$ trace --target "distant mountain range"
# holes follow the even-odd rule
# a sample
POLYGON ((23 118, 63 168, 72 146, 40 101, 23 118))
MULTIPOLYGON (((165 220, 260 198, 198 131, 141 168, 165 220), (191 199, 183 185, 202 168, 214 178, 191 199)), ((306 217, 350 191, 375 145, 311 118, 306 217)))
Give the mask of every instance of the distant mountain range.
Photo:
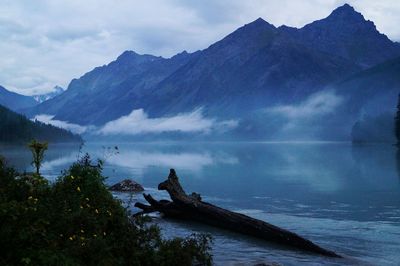
POLYGON ((59 86, 55 86, 51 92, 43 94, 38 94, 31 96, 39 103, 41 103, 48 100, 53 98, 58 95, 64 92, 65 90, 65 89, 59 86))
POLYGON ((182 119, 182 114, 190 114, 197 110, 206 121, 236 126, 224 135, 241 138, 278 139, 282 138, 299 139, 307 138, 322 139, 349 139, 353 125, 364 115, 377 115, 382 112, 394 111, 400 89, 399 84, 400 71, 398 67, 400 52, 400 45, 378 32, 373 22, 367 20, 351 6, 346 4, 334 10, 327 18, 309 24, 300 29, 284 26, 276 27, 260 18, 238 29, 206 49, 192 53, 183 52, 168 59, 149 55, 140 55, 131 51, 126 51, 110 64, 96 68, 77 79, 73 79, 65 92, 32 108, 25 109, 25 113, 32 117, 39 114, 53 115, 54 119, 82 125, 89 125, 98 127, 119 125, 124 121, 131 124, 138 121, 139 111, 146 124, 146 130, 159 129, 151 124, 168 121, 160 118, 182 119))
POLYGON ((24 116, 12 111, 4 106, 0 105, 0 142, 11 143, 23 143, 25 144, 33 139, 52 142, 82 142, 81 137, 70 132, 66 130, 58 128, 54 126, 45 124, 37 121, 32 121, 28 119, 24 116))
POLYGON ((21 109, 32 107, 36 105, 37 103, 32 97, 21 95, 10 91, 1 86, 0 87, 0 105, 6 106, 10 109, 15 111, 21 109))
POLYGON ((53 98, 58 95, 65 91, 61 86, 55 86, 51 92, 43 94, 39 94, 31 96, 27 96, 16 93, 8 90, 0 85, 0 104, 14 111, 18 111, 35 106, 38 104, 53 98))

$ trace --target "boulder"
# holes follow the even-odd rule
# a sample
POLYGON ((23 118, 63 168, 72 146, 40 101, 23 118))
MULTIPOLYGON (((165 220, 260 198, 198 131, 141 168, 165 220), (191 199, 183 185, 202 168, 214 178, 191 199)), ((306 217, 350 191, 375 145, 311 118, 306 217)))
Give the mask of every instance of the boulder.
POLYGON ((125 192, 139 192, 144 191, 144 188, 138 183, 134 181, 129 179, 126 179, 122 181, 115 184, 108 188, 112 191, 125 192))

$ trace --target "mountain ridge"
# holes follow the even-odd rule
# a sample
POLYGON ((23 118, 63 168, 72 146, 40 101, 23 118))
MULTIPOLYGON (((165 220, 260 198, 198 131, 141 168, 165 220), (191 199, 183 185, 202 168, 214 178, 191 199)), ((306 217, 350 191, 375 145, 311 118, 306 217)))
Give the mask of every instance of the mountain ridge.
POLYGON ((326 18, 312 22, 299 29, 288 27, 283 27, 282 30, 292 32, 301 42, 310 44, 313 48, 349 59, 353 60, 365 69, 374 65, 390 59, 399 54, 398 49, 398 45, 390 40, 387 36, 379 32, 373 22, 365 19, 363 15, 347 4, 337 8, 326 18))
POLYGON ((334 10, 328 17, 308 24, 299 29, 285 26, 277 27, 260 18, 239 28, 205 49, 192 53, 183 52, 170 58, 138 54, 132 51, 125 51, 115 60, 106 65, 96 68, 77 79, 73 79, 64 93, 26 112, 31 115, 46 113, 51 115, 55 115, 55 119, 85 125, 93 124, 98 126, 127 115, 136 109, 142 109, 152 118, 175 115, 180 113, 189 112, 201 107, 205 116, 235 118, 247 115, 258 109, 279 104, 291 104, 305 100, 311 95, 354 74, 396 57, 400 55, 400 46, 378 32, 373 22, 367 20, 350 5, 344 5, 334 10))
POLYGON ((0 86, 0 105, 6 106, 8 108, 14 111, 19 111, 17 110, 35 106, 37 103, 32 97, 19 94, 8 90, 2 86, 0 86))

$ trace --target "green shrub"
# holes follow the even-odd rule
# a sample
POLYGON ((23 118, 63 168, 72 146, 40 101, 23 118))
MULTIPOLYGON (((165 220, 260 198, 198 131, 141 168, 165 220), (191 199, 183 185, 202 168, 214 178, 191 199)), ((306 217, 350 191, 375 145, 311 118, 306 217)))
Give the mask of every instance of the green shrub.
POLYGON ((48 148, 48 143, 46 142, 40 142, 34 139, 28 145, 29 149, 31 150, 33 159, 32 164, 34 166, 36 170, 36 174, 38 175, 40 174, 39 171, 43 161, 44 157, 44 153, 48 148))
POLYGON ((210 245, 211 237, 204 235, 195 235, 188 238, 176 238, 169 240, 162 239, 158 227, 148 223, 146 217, 140 217, 134 220, 130 218, 129 212, 122 206, 121 202, 115 199, 104 184, 104 178, 101 173, 102 169, 102 161, 94 163, 87 154, 66 171, 52 184, 39 175, 19 175, 12 169, 6 167, 3 158, 0 162, 0 265, 192 265, 196 263, 203 265, 211 265, 210 245))

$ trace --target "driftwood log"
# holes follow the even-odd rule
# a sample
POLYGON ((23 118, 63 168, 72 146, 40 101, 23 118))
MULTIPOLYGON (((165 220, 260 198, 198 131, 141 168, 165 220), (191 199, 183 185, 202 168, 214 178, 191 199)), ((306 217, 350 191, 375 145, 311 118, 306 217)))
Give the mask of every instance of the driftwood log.
POLYGON ((138 202, 134 206, 143 210, 133 216, 154 212, 159 212, 163 214, 167 217, 194 221, 248 235, 261 239, 306 251, 315 253, 331 257, 342 257, 332 251, 327 250, 300 236, 294 233, 257 219, 238 213, 230 211, 202 201, 201 196, 195 192, 190 195, 187 195, 180 184, 178 178, 174 169, 171 169, 167 180, 159 184, 158 189, 167 191, 173 201, 165 200, 155 200, 150 194, 143 194, 145 199, 151 205, 146 205, 138 202))

